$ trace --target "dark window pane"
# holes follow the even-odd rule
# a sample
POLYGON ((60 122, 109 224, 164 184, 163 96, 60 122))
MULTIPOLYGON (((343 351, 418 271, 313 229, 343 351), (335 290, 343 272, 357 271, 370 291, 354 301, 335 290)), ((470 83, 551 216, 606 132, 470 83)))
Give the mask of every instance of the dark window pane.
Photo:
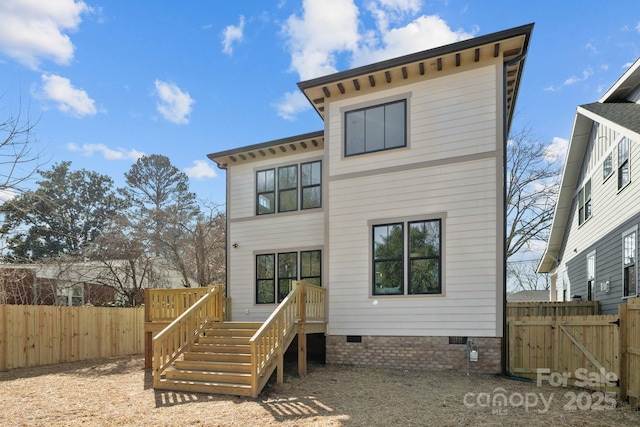
POLYGON ((404 146, 406 145, 406 140, 405 135, 406 131, 405 110, 406 104, 404 101, 396 103, 385 105, 385 126, 384 130, 385 134, 385 148, 392 148, 404 146))
POLYGON ((319 185, 321 182, 321 162, 315 162, 311 163, 301 164, 301 182, 302 186, 306 186, 319 185))
POLYGON ((295 190, 280 191, 279 210, 280 212, 284 212, 293 211, 297 210, 297 191, 295 190))
POLYGON ((287 296, 291 289, 291 281, 297 279, 297 255, 296 251, 291 253, 286 253, 278 254, 278 288, 279 302, 283 300, 287 296))
POLYGON ((411 257, 440 257, 440 221, 427 221, 423 222, 411 223, 409 231, 410 249, 409 249, 411 257))
POLYGON ((278 187, 280 190, 297 188, 297 165, 292 166, 284 167, 278 169, 278 187))
POLYGON ((365 114, 364 110, 347 112, 345 115, 345 129, 346 151, 346 156, 350 155, 364 153, 365 149, 365 114))
POLYGON ((257 174, 257 191, 260 193, 274 191, 275 185, 275 174, 274 170, 267 170, 265 171, 259 171, 257 174))
POLYGON ((271 304, 275 303, 275 284, 274 280, 259 280, 257 284, 257 304, 271 304))
POLYGON ((385 147, 384 140, 385 134, 385 130, 384 107, 380 106, 365 110, 365 151, 370 152, 383 150, 385 147))
POLYGON ((418 259, 410 261, 409 294, 440 293, 440 266, 439 259, 418 259))
POLYGON ((376 261, 374 264, 374 295, 403 294, 403 270, 402 261, 376 261))
POLYGON ((302 209, 306 209, 315 208, 321 207, 321 189, 318 185, 317 187, 311 187, 302 189, 302 209))
POLYGON ((258 195, 258 214, 274 213, 275 209, 274 198, 274 193, 267 193, 258 195))
POLYGON ((275 254, 267 254, 265 255, 258 255, 256 258, 256 301, 258 304, 271 303, 275 303, 275 254))
POLYGON ((373 230, 374 234, 374 259, 378 259, 382 260, 389 259, 402 259, 403 237, 402 224, 394 224, 390 225, 374 226, 373 230))
POLYGON ((278 302, 282 302, 287 296, 290 292, 291 290, 292 280, 290 279, 279 279, 279 287, 278 302))
POLYGON ((321 286, 321 251, 317 250, 318 251, 304 251, 300 253, 301 261, 301 265, 300 278, 308 283, 318 286, 321 286))

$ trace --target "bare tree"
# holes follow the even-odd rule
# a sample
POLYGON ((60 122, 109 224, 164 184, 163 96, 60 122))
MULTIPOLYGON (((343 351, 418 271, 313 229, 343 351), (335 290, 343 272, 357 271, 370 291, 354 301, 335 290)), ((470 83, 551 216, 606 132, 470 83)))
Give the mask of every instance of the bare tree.
POLYGON ((216 204, 209 204, 201 208, 201 212, 190 232, 190 237, 191 243, 187 250, 187 259, 191 270, 196 272, 197 281, 203 286, 211 284, 225 284, 226 280, 226 215, 216 204))
POLYGON ((549 276, 546 274, 537 274, 537 267, 538 263, 537 260, 525 260, 507 263, 507 274, 510 279, 510 289, 513 291, 549 290, 550 286, 549 276))
POLYGON ((507 215, 507 231, 506 236, 507 260, 515 254, 530 248, 534 242, 545 242, 548 236, 559 188, 560 166, 558 159, 549 153, 549 146, 536 139, 529 127, 512 134, 507 149, 507 193, 506 197, 507 215))
POLYGON ((31 178, 42 164, 42 151, 37 149, 33 133, 36 123, 31 122, 28 114, 23 117, 21 101, 16 112, 9 112, 6 118, 0 120, 0 196, 4 193, 14 193, 18 191, 22 183, 31 178))

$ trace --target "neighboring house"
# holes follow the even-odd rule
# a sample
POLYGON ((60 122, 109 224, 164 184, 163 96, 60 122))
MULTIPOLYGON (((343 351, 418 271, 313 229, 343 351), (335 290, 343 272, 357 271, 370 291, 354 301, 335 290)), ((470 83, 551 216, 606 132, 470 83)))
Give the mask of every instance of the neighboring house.
MULTIPOLYGON (((0 264, 0 304, 28 304, 77 306, 84 305, 101 305, 107 303, 120 303, 125 302, 117 289, 125 290, 133 287, 131 281, 130 264, 124 260, 105 261, 69 262, 24 264, 0 264)), ((170 267, 165 259, 153 259, 146 272, 138 272, 140 282, 136 285, 139 290, 135 295, 136 304, 143 302, 143 288, 178 288, 183 287, 182 275, 176 270, 170 267)), ((199 287, 198 282, 190 281, 190 287, 199 287)))
POLYGON ((473 368, 485 372, 500 372, 505 297, 504 252, 504 201, 505 147, 533 25, 531 24, 310 80, 298 85, 324 122, 324 130, 208 155, 227 174, 227 281, 233 320, 264 321, 291 289, 291 280, 302 279, 328 289, 327 362, 357 364, 410 368, 461 369, 467 368, 466 341, 471 338, 481 354, 473 368))
POLYGON ((551 298, 559 300, 599 300, 602 313, 616 313, 619 305, 627 299, 638 295, 637 263, 640 216, 640 180, 638 174, 640 163, 640 60, 637 60, 619 80, 595 103, 578 106, 576 114, 551 231, 545 252, 538 269, 539 273, 549 273, 551 277, 551 298))
POLYGON ((550 301, 550 294, 549 290, 523 290, 517 292, 509 293, 507 296, 507 301, 511 302, 534 301, 550 301))

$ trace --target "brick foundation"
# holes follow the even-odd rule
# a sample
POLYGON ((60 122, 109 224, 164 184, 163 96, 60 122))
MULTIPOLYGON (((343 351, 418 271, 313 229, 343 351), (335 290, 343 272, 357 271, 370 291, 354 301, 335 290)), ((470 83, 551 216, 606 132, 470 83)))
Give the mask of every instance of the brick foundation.
MULTIPOLYGON (((421 369, 434 370, 467 370, 467 344, 449 344, 449 337, 428 337, 372 336, 350 337, 352 341, 360 338, 362 342, 347 342, 347 336, 330 335, 326 337, 326 351, 327 363, 353 365, 371 366, 409 370, 421 369)), ((496 374, 501 373, 501 337, 470 337, 477 346, 479 355, 478 362, 469 362, 470 372, 496 374)))

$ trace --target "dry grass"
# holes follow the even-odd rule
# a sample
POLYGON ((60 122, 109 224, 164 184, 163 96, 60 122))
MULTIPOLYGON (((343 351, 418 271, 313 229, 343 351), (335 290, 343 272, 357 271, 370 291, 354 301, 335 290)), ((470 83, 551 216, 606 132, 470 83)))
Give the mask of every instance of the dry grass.
POLYGON ((310 365, 308 377, 300 378, 287 371, 283 385, 269 384, 259 399, 159 391, 152 390, 150 374, 144 371, 142 358, 137 356, 15 370, 0 373, 0 393, 2 397, 1 425, 42 426, 62 425, 107 426, 111 425, 144 426, 306 426, 453 426, 463 425, 484 426, 632 426, 640 425, 640 413, 619 402, 616 409, 567 411, 562 407, 570 403, 565 393, 580 393, 584 390, 555 388, 491 376, 467 375, 463 372, 412 372, 340 366, 310 365), (544 408, 541 400, 535 408, 509 406, 500 414, 492 412, 497 408, 478 406, 476 399, 467 399, 474 407, 464 406, 466 393, 493 393, 496 388, 503 388, 508 396, 535 394, 554 399, 548 411, 540 413, 544 408))

